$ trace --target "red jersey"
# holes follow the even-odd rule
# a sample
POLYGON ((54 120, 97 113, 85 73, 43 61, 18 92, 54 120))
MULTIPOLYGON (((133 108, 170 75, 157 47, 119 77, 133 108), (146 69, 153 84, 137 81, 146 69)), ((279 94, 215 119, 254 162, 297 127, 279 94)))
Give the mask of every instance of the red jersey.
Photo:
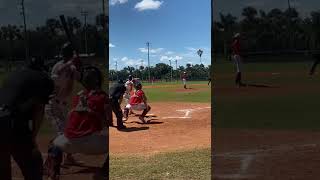
POLYGON ((108 102, 107 94, 102 91, 89 91, 91 92, 85 91, 87 92, 81 92, 76 96, 73 97, 72 107, 72 111, 70 112, 64 133, 67 138, 77 138, 89 135, 96 132, 103 130, 103 122, 106 121, 106 106, 108 102))
POLYGON ((232 47, 232 53, 236 55, 240 55, 240 41, 239 40, 235 40, 232 44, 231 49, 232 47))
POLYGON ((129 103, 130 105, 134 105, 138 104, 143 103, 144 92, 142 90, 138 90, 134 92, 134 93, 130 98, 129 103))
POLYGON ((187 75, 185 74, 183 74, 182 77, 182 79, 187 79, 187 75))

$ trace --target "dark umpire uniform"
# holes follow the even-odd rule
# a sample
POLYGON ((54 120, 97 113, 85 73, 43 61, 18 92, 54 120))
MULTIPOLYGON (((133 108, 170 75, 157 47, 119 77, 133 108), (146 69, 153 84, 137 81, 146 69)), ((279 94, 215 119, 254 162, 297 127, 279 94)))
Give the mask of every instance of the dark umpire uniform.
POLYGON ((112 110, 115 114, 117 118, 117 129, 123 129, 127 127, 123 125, 123 120, 122 122, 123 115, 122 110, 120 106, 120 98, 121 100, 123 96, 126 91, 126 88, 122 80, 118 80, 120 81, 118 82, 111 87, 109 92, 110 94, 110 100, 112 108, 112 110))
POLYGON ((44 106, 49 101, 49 96, 53 93, 54 87, 54 83, 46 73, 36 64, 31 63, 28 67, 23 70, 17 71, 9 75, 0 90, 0 136, 1 140, 0 147, 0 180, 11 180, 11 155, 20 168, 25 180, 42 180, 42 165, 43 165, 41 153, 38 149, 35 140, 38 131, 43 118, 44 106))

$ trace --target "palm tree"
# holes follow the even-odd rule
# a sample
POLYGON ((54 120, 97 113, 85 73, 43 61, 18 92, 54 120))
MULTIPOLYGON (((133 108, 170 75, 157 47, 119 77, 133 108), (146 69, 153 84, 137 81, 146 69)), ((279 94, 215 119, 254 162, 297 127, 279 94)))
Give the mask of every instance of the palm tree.
MULTIPOLYGON (((21 39, 22 39, 21 31, 20 30, 17 26, 13 25, 13 26, 9 24, 10 25, 1 27, 2 35, 3 39, 7 41, 9 41, 9 53, 10 57, 9 60, 12 61, 13 61, 14 47, 14 41, 21 39)), ((9 69, 10 71, 11 67, 9 64, 9 69)))
POLYGON ((223 28, 223 32, 224 50, 224 55, 226 59, 228 59, 227 50, 227 43, 230 42, 233 32, 235 28, 236 20, 237 18, 231 15, 230 13, 226 15, 223 15, 221 12, 220 14, 220 21, 223 28))

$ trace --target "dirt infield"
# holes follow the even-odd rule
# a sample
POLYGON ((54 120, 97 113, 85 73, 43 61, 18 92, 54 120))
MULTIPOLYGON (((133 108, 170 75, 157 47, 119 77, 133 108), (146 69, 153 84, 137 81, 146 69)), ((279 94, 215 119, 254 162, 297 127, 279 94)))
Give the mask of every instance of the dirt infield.
MULTIPOLYGON (((115 128, 110 128, 110 151, 111 155, 140 154, 144 155, 168 151, 192 149, 197 148, 210 147, 211 139, 211 109, 210 104, 200 103, 152 103, 150 104, 152 108, 151 113, 158 115, 158 117, 149 119, 151 120, 149 124, 141 124, 137 117, 131 116, 126 123, 128 130, 126 131, 119 131, 115 128)), ((116 124, 115 119, 113 124, 116 124)))
POLYGON ((293 179, 297 180, 310 179, 319 179, 320 173, 318 169, 320 162, 320 132, 302 131, 286 131, 264 130, 226 129, 216 129, 215 135, 216 141, 215 140, 214 171, 214 180, 237 179, 293 179))

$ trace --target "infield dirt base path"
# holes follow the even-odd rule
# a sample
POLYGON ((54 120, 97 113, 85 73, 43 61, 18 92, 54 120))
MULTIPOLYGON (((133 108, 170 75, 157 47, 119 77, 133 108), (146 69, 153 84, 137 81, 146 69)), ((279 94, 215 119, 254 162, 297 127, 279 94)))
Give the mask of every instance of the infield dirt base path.
MULTIPOLYGON (((129 129, 125 131, 119 131, 115 128, 110 128, 110 155, 139 154, 145 155, 154 153, 161 152, 199 148, 206 148, 210 147, 211 141, 211 108, 209 103, 182 103, 169 102, 167 103, 151 103, 150 105, 152 108, 150 112, 159 116, 154 118, 147 118, 151 120, 149 124, 141 124, 140 120, 136 116, 131 116, 125 124, 129 129)), ((116 126, 116 122, 114 119, 114 123, 116 126)))
POLYGON ((265 130, 233 129, 216 129, 214 134, 215 136, 214 168, 214 180, 220 180, 233 179, 242 180, 246 179, 269 180, 317 180, 320 176, 319 165, 320 167, 320 132, 304 131, 265 130))

